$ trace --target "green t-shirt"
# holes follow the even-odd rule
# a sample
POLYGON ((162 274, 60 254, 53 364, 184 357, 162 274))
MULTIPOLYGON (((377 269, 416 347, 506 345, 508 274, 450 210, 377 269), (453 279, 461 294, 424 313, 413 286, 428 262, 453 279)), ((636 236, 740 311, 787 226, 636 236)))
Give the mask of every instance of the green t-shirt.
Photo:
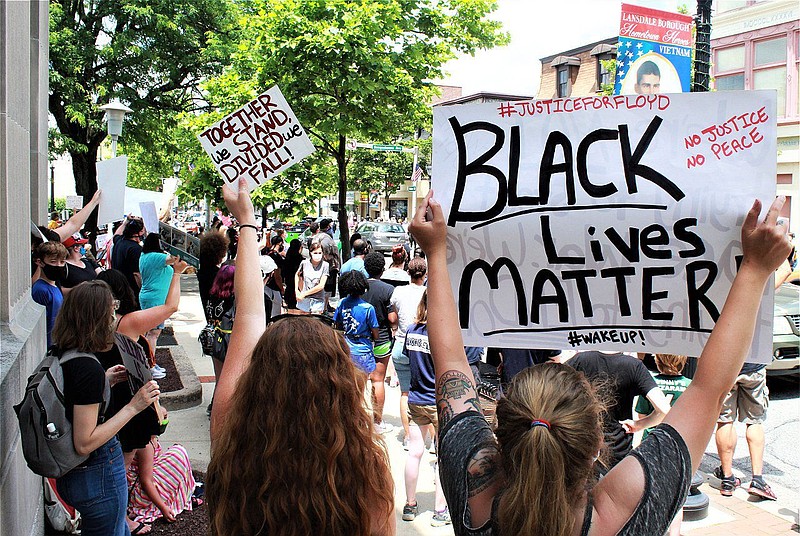
MULTIPOLYGON (((682 375, 673 375, 657 374, 653 376, 658 387, 662 390, 669 401, 671 408, 692 381, 682 375)), ((635 407, 636 413, 647 415, 653 412, 654 408, 647 398, 643 397, 639 397, 635 407)), ((650 429, 645 429, 642 439, 646 438, 649 433, 650 429)))

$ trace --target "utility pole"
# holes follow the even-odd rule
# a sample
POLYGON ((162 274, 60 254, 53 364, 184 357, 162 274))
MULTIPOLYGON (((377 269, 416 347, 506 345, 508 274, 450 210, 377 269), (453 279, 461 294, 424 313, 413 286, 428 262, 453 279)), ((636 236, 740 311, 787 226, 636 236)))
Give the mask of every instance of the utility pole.
POLYGON ((695 60, 693 68, 694 74, 691 92, 705 92, 709 91, 710 83, 710 73, 711 51, 710 41, 711 29, 711 14, 712 0, 697 0, 697 13, 695 17, 696 33, 695 60))
POLYGON ((55 208, 54 185, 54 165, 52 162, 50 165, 50 213, 55 212, 55 208))

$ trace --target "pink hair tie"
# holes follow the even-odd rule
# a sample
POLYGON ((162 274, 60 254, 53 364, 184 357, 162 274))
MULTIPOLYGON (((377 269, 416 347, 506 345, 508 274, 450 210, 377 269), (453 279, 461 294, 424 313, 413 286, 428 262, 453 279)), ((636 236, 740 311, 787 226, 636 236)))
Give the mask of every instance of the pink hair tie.
POLYGON ((531 429, 532 429, 539 426, 547 428, 548 430, 551 428, 551 424, 547 420, 539 419, 535 419, 531 421, 531 429))

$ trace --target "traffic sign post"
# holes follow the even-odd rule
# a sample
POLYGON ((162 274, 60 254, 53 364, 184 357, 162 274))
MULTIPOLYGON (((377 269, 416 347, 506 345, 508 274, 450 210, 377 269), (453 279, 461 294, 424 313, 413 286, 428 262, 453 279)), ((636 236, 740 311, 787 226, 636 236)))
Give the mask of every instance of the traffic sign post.
POLYGON ((403 152, 403 145, 379 144, 372 144, 371 148, 376 151, 389 152, 403 152))

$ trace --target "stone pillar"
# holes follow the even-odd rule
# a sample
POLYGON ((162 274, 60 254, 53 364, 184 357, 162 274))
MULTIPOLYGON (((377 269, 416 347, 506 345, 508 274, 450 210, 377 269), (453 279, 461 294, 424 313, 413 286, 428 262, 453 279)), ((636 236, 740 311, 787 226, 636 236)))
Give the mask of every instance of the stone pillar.
POLYGON ((46 0, 35 0, 30 2, 0 2, 0 154, 0 405, 0 536, 44 534, 44 525, 41 480, 28 469, 22 456, 17 421, 11 406, 21 400, 27 378, 44 355, 46 348, 44 309, 31 300, 30 261, 30 221, 43 222, 46 209, 48 58, 48 4, 46 0))

